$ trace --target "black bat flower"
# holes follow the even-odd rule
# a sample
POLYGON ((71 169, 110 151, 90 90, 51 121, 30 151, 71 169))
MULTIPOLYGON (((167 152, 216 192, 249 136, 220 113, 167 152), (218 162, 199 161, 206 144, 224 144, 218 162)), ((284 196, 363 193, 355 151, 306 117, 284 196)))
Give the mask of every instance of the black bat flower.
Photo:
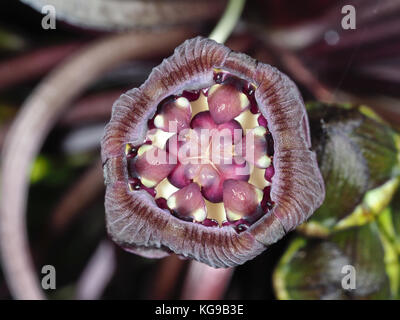
POLYGON ((260 63, 244 54, 235 52, 211 40, 198 37, 187 41, 177 48, 174 54, 154 69, 144 84, 123 94, 114 104, 111 118, 102 141, 102 158, 107 189, 105 203, 108 232, 114 241, 127 250, 148 257, 162 257, 172 252, 184 257, 195 259, 214 267, 228 267, 242 264, 256 256, 308 218, 322 204, 325 194, 324 185, 311 144, 307 117, 302 99, 295 85, 288 77, 269 65, 260 63))

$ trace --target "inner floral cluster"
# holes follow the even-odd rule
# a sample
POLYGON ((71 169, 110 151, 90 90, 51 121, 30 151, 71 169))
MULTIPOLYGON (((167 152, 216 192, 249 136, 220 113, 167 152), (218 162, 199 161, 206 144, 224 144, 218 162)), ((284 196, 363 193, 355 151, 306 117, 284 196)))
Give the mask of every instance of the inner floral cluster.
POLYGON ((190 221, 212 227, 232 226, 238 233, 245 230, 274 206, 270 196, 272 178, 274 174, 273 159, 274 150, 272 136, 268 129, 268 122, 260 112, 254 97, 256 86, 225 71, 215 69, 214 74, 214 84, 200 90, 187 90, 177 95, 169 96, 160 103, 155 114, 148 123, 148 129, 145 141, 140 145, 127 144, 126 149, 130 188, 132 192, 143 189, 153 196, 158 207, 183 220, 190 221))

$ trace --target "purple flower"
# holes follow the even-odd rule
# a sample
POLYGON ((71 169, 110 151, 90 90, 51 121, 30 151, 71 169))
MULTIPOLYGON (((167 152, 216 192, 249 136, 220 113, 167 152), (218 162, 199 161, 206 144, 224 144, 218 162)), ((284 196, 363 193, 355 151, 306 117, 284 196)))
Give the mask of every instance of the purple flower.
POLYGON ((199 37, 187 41, 176 49, 174 54, 153 70, 144 84, 125 93, 114 103, 112 117, 102 141, 102 157, 107 188, 105 205, 108 231, 113 240, 126 250, 148 257, 162 257, 172 252, 184 257, 192 258, 214 267, 227 267, 241 264, 256 256, 308 218, 321 204, 325 196, 324 186, 314 153, 310 149, 311 144, 307 117, 302 99, 295 85, 288 77, 269 65, 260 63, 244 54, 235 52, 211 40, 199 37))

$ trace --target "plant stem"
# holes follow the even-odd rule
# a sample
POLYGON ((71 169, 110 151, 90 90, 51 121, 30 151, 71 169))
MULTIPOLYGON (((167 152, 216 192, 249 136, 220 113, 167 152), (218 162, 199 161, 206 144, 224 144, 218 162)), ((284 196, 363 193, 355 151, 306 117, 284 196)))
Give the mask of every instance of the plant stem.
POLYGON ((76 286, 76 298, 79 300, 95 300, 100 299, 105 289, 112 278, 116 268, 116 259, 113 245, 107 240, 103 240, 98 246, 81 275, 76 286))
POLYGON ((232 276, 234 268, 216 269, 202 263, 192 260, 190 263, 189 268, 182 291, 181 299, 186 300, 218 300, 222 299, 232 276))
POLYGON ((238 21, 240 17, 245 4, 245 0, 230 0, 227 6, 223 15, 216 26, 215 26, 214 30, 210 33, 209 38, 215 40, 216 42, 223 43, 225 42, 232 32, 238 21))
POLYGON ((47 72, 76 50, 83 46, 83 43, 78 42, 70 43, 37 49, 28 53, 17 56, 0 62, 0 90, 4 91, 4 90, 9 88, 22 82, 35 79, 41 76, 47 72))
POLYGON ((8 133, 3 147, 0 186, 1 190, 0 213, 0 249, 3 271, 12 295, 18 299, 44 299, 45 295, 40 286, 30 253, 26 224, 25 214, 27 203, 29 171, 33 160, 37 156, 46 136, 64 110, 68 107, 71 101, 75 98, 96 79, 105 72, 128 59, 137 59, 147 57, 152 54, 165 54, 182 41, 193 34, 193 29, 171 29, 161 32, 148 33, 133 31, 129 33, 115 35, 95 42, 55 69, 46 77, 25 102, 8 133))
POLYGON ((186 261, 185 261, 174 254, 172 254, 165 258, 160 260, 157 271, 154 278, 150 293, 149 299, 154 300, 159 300, 172 299, 178 286, 177 283, 179 282, 181 273, 184 272, 185 266, 186 261))
POLYGON ((83 174, 62 197, 52 213, 51 218, 49 234, 62 234, 69 225, 83 208, 89 204, 104 191, 104 180, 102 174, 102 165, 99 159, 94 163, 83 174))

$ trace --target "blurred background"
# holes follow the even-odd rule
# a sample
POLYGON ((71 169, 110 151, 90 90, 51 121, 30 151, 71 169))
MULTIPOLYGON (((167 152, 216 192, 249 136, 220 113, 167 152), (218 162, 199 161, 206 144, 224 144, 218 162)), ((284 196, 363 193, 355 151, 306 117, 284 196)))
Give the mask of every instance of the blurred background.
MULTIPOLYGON (((0 14, 0 144, 2 168, 15 168, 6 173, 0 172, 2 181, 0 226, 3 233, 0 266, 0 299, 23 298, 17 293, 24 290, 9 284, 17 278, 23 284, 25 271, 7 272, 13 264, 23 265, 18 255, 28 253, 33 263, 25 265, 41 283, 43 265, 53 265, 56 271, 56 288, 42 291, 48 299, 151 299, 192 298, 187 288, 207 275, 193 273, 194 263, 172 256, 159 260, 147 259, 125 252, 107 238, 104 217, 104 190, 99 144, 105 125, 110 118, 112 103, 124 92, 143 83, 151 71, 182 42, 197 35, 207 36, 221 17, 228 2, 224 0, 114 0, 70 1, 44 0, 2 0, 0 14), (25 230, 27 246, 23 246, 13 232, 25 230), (24 167, 17 164, 27 159, 30 175, 24 183, 24 167), (41 109, 49 117, 35 118, 35 108, 41 109), (10 215, 7 209, 13 207, 24 215, 10 215), (49 98, 39 103, 43 91, 49 98), (107 57, 99 58, 95 48, 107 57), (57 21, 51 20, 54 7, 57 21)), ((304 0, 300 2, 285 0, 254 0, 246 2, 242 16, 226 45, 234 50, 243 52, 288 74, 298 85, 309 110, 313 142, 327 187, 327 200, 310 221, 275 244, 255 259, 235 268, 218 286, 218 290, 201 298, 245 299, 398 299, 400 292, 400 194, 398 190, 398 130, 400 123, 400 2, 396 0, 304 0), (354 265, 357 272, 357 288, 346 291, 342 285, 344 265, 354 265), (355 29, 351 28, 351 10, 342 11, 345 4, 355 8, 355 29)))

